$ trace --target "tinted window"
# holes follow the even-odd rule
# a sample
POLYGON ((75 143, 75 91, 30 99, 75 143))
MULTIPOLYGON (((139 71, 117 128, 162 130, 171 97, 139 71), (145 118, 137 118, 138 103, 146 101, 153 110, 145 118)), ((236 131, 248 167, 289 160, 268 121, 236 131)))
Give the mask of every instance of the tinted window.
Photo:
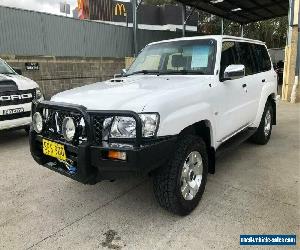
POLYGON ((271 70, 271 63, 269 55, 265 46, 263 45, 261 45, 253 44, 253 50, 255 58, 257 63, 259 73, 260 72, 262 72, 271 70))
POLYGON ((225 69, 230 65, 234 64, 238 64, 238 59, 236 43, 234 42, 223 42, 222 49, 221 63, 220 76, 223 76, 224 74, 225 69))
POLYGON ((252 51, 251 47, 249 43, 241 42, 239 43, 238 44, 239 60, 238 64, 243 64, 245 67, 245 74, 247 75, 251 75, 257 72, 256 65, 255 65, 252 53, 252 51))

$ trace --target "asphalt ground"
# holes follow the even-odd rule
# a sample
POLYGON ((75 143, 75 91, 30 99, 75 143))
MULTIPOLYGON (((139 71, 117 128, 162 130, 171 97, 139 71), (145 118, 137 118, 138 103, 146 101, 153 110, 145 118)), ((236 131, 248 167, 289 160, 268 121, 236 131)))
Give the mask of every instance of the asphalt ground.
POLYGON ((268 145, 259 146, 246 142, 217 161, 216 175, 210 175, 203 198, 195 211, 189 216, 181 217, 170 214, 158 206, 152 191, 152 181, 150 177, 99 183, 93 186, 83 185, 37 165, 33 160, 29 152, 28 139, 23 131, 5 132, 0 133, 0 249, 7 249, 239 249, 239 234, 296 234, 300 240, 299 226, 300 216, 300 190, 299 186, 300 168, 300 104, 281 103, 278 112, 278 125, 274 127, 272 137, 268 145))

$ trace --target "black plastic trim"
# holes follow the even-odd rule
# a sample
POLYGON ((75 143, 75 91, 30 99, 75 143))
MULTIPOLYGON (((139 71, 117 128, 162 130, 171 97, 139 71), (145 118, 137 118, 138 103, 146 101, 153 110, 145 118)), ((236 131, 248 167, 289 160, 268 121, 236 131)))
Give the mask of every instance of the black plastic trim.
MULTIPOLYGON (((88 110, 82 106, 66 104, 67 103, 57 103, 44 101, 33 105, 33 112, 42 112, 43 108, 53 109, 76 113, 81 115, 85 121, 87 136, 87 141, 77 146, 64 142, 58 141, 38 135, 31 127, 30 136, 30 145, 31 153, 36 162, 52 170, 60 173, 82 183, 89 184, 97 183, 97 181, 114 179, 125 176, 136 175, 144 175, 161 166, 167 163, 172 155, 177 138, 177 136, 142 138, 142 122, 139 114, 132 111, 118 111, 114 110, 100 111, 88 110), (130 146, 126 147, 117 146, 110 143, 113 141, 104 142, 100 145, 95 144, 92 122, 93 115, 108 116, 122 116, 131 117, 136 120, 136 138, 130 142, 134 142, 130 146), (42 139, 47 139, 64 145, 68 158, 76 161, 77 173, 72 173, 60 162, 53 158, 44 155, 42 151, 42 139), (109 159, 105 156, 109 150, 116 150, 127 153, 127 157, 126 161, 120 161, 109 159)), ((116 143, 121 144, 123 140, 116 140, 116 143)))

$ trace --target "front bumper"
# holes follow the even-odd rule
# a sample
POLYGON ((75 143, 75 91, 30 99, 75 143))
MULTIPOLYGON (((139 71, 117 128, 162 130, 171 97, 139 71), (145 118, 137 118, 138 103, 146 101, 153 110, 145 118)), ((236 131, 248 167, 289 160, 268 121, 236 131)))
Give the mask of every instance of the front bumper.
POLYGON ((129 148, 107 147, 84 144, 75 147, 68 144, 64 144, 68 159, 68 157, 76 158, 76 172, 70 171, 68 169, 64 164, 51 157, 44 155, 42 151, 42 141, 43 137, 38 135, 34 131, 30 131, 30 148, 32 156, 37 163, 41 165, 75 180, 85 184, 94 184, 102 180, 111 180, 133 176, 142 176, 163 165, 168 163, 173 151, 176 139, 174 136, 170 137, 157 139, 150 144, 137 147, 129 148), (125 152, 127 156, 127 161, 109 159, 106 157, 108 150, 113 150, 125 152))
MULTIPOLYGON (((94 184, 102 180, 112 180, 132 176, 142 176, 163 165, 167 164, 174 151, 177 136, 160 137, 145 141, 137 137, 135 142, 130 145, 124 146, 124 144, 110 143, 104 142, 100 144, 95 143, 91 138, 84 142, 76 146, 71 144, 43 136, 37 133, 31 129, 29 137, 31 154, 36 162, 41 165, 75 180, 85 184, 94 184), (64 145, 68 161, 69 160, 75 163, 71 168, 63 162, 43 154, 42 144, 43 138, 64 145), (112 150, 126 153, 126 160, 114 160, 107 157, 109 150, 112 150)), ((76 110, 82 112, 87 122, 90 119, 87 111, 78 109, 76 110)), ((88 123, 88 133, 92 134, 93 127, 88 123)), ((132 113, 129 114, 137 118, 137 127, 141 127, 138 120, 139 118, 132 113)), ((40 106, 47 106, 51 103, 47 103, 40 106)), ((141 135, 141 131, 137 131, 137 135, 141 135)), ((118 115, 117 110, 114 115, 118 115)), ((69 110, 71 107, 67 107, 69 110)))
POLYGON ((27 127, 30 125, 31 121, 31 117, 29 116, 30 117, 25 117, 12 120, 0 121, 0 130, 5 130, 16 129, 20 128, 27 127))

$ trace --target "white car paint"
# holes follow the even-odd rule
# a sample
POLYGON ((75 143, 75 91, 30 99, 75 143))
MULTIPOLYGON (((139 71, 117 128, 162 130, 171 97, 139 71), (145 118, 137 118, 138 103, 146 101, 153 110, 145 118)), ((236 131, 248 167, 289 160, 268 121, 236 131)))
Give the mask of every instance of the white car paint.
POLYGON ((276 74, 272 67, 271 71, 244 77, 240 79, 221 82, 219 77, 222 43, 224 41, 239 41, 260 44, 264 44, 262 42, 238 37, 218 36, 206 36, 202 37, 194 37, 175 39, 163 42, 186 40, 209 39, 215 39, 218 45, 217 49, 214 75, 134 75, 122 78, 115 79, 78 88, 61 93, 53 97, 51 101, 75 104, 84 106, 89 110, 130 110, 138 113, 145 112, 158 112, 160 115, 160 123, 157 136, 163 136, 174 135, 178 134, 187 127, 200 121, 205 121, 211 131, 211 146, 216 149, 224 140, 229 138, 242 128, 249 127, 258 127, 265 105, 267 98, 271 95, 275 98, 277 95, 277 87, 276 74), (248 87, 241 87, 244 83, 248 87), (261 81, 265 78, 265 82, 261 81))
MULTIPOLYGON (((37 83, 30 79, 20 75, 16 74, 10 74, 8 75, 0 74, 0 96, 4 96, 2 95, 8 96, 7 92, 3 93, 3 91, 1 94, 1 81, 4 80, 11 80, 15 82, 17 86, 18 90, 29 90, 36 89, 39 87, 37 83)), ((22 118, 10 120, 0 120, 0 130, 2 130, 21 127, 28 126, 31 122, 31 117, 24 117, 22 118)), ((23 108, 25 113, 31 111, 31 103, 20 104, 14 105, 2 105, 0 101, 0 116, 4 115, 3 114, 3 111, 13 109, 23 108)), ((1 58, 0 61, 5 63, 1 58)))
POLYGON ((17 75, 6 75, 0 74, 0 81, 3 80, 13 80, 17 85, 19 90, 26 90, 30 89, 37 88, 39 87, 37 83, 34 81, 28 78, 21 75, 15 74, 17 75))

